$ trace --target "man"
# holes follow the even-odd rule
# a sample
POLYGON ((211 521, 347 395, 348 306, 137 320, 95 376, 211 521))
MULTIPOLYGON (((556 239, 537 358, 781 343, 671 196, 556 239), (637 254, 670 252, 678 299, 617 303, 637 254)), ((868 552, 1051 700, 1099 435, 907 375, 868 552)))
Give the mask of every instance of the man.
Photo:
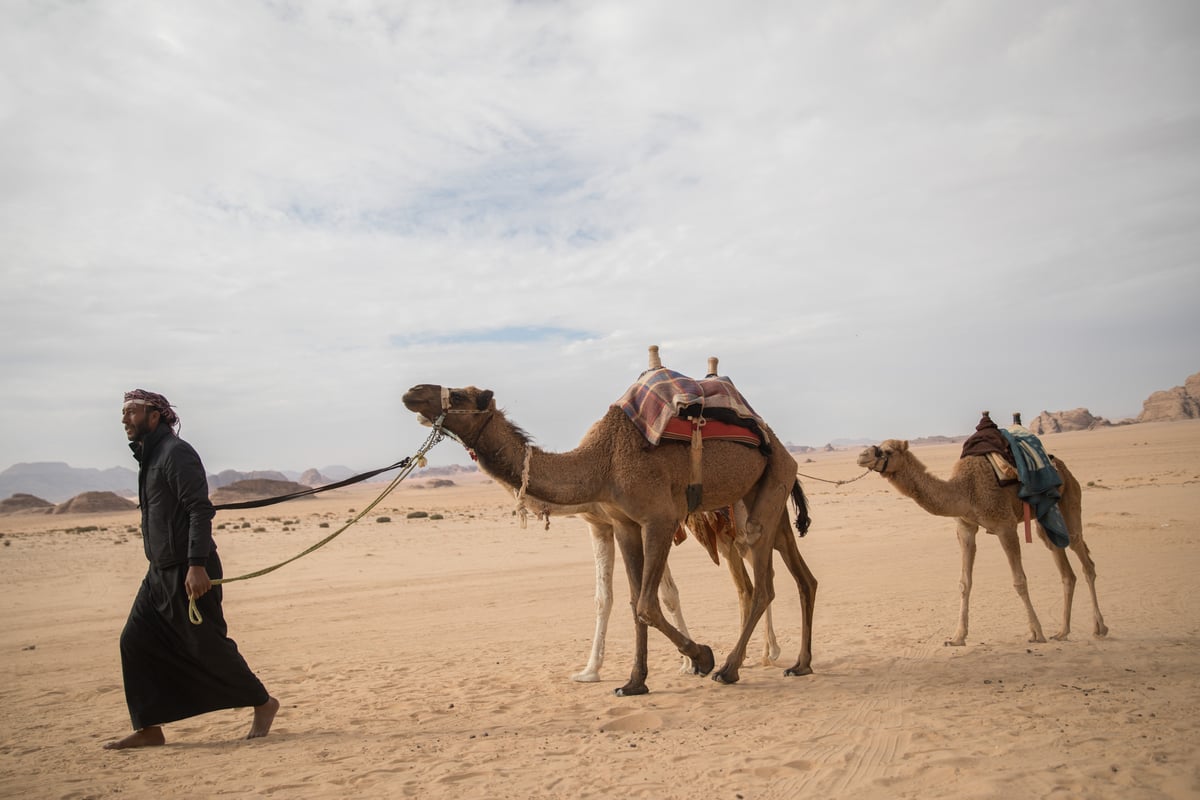
POLYGON ((250 706, 255 710, 248 738, 267 736, 279 705, 246 664, 234 641, 228 638, 221 605, 221 587, 211 582, 223 576, 210 526, 215 511, 208 497, 206 472, 196 451, 175 434, 180 420, 171 405, 162 395, 140 389, 125 393, 121 419, 139 468, 138 478, 142 536, 149 567, 120 638, 124 686, 134 733, 104 745, 107 750, 163 745, 163 724, 215 710, 250 706), (190 597, 195 599, 204 622, 194 626, 188 614, 190 597))

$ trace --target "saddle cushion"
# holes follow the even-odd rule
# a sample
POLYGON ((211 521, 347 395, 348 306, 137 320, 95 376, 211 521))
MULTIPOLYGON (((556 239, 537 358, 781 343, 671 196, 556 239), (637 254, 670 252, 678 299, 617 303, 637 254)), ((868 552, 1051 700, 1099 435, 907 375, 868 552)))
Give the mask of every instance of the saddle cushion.
MULTIPOLYGON (((635 383, 630 386, 615 405, 620 407, 651 444, 659 444, 672 421, 682 415, 703 416, 711 425, 715 419, 730 426, 748 427, 761 438, 753 444, 764 447, 770 444, 763 430, 763 422, 728 378, 714 377, 696 380, 665 368, 644 371, 635 383)), ((691 424, 683 420, 690 440, 691 424)))
MULTIPOLYGON (((707 420, 701 428, 702 439, 711 439, 734 440, 753 447, 759 447, 762 443, 760 437, 750 428, 725 423, 718 420, 707 420)), ((682 417, 672 417, 668 421, 661 435, 661 440, 674 440, 690 442, 692 436, 693 424, 688 420, 682 417)))

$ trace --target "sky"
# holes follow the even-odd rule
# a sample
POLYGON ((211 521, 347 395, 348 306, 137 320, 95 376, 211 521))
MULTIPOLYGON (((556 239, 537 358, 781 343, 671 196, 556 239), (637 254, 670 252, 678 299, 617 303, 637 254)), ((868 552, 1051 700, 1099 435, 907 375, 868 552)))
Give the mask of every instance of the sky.
MULTIPOLYGON (((700 377, 710 355, 782 439, 793 444, 970 433, 984 408, 1000 420, 1080 407, 1115 420, 1136 415, 1149 393, 1179 385, 1200 369, 1200 7, 1196 2, 659 2, 397 2, 18 0, 0 4, 0 465, 56 460, 77 467, 133 466, 119 418, 123 392, 139 386, 168 396, 209 471, 384 466, 416 451, 427 434, 399 398, 414 383, 491 388, 505 412, 546 450, 568 451, 647 366, 647 346, 659 345, 665 367, 700 377)), ((462 447, 447 441, 430 453, 431 465, 470 463, 462 447)))

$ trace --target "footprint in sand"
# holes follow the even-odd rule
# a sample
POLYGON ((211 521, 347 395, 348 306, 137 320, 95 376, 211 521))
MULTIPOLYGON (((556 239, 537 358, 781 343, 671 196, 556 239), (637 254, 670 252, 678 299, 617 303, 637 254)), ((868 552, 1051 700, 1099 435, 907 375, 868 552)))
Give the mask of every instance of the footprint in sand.
POLYGON ((653 712, 634 712, 618 718, 604 722, 599 728, 600 732, 623 731, 621 732, 657 730, 663 727, 663 720, 660 714, 653 712))

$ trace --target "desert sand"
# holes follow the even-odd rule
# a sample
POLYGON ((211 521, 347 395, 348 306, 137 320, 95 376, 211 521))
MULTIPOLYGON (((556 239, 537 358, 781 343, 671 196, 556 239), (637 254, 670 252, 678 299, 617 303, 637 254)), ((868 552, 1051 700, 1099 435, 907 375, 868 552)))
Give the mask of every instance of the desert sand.
MULTIPOLYGON (((166 747, 110 753, 101 744, 129 733, 116 640, 145 567, 135 512, 54 516, 19 514, 0 516, 2 714, 0 796, 17 798, 393 798, 952 798, 1180 798, 1200 795, 1200 421, 1147 424, 1044 436, 1047 449, 1066 460, 1083 486, 1085 533, 1099 570, 1098 595, 1111 634, 1095 640, 1086 588, 1080 579, 1070 639, 1034 645, 996 538, 980 534, 967 646, 944 647, 956 624, 960 557, 952 520, 928 515, 874 474, 837 486, 861 473, 854 450, 820 453, 799 464, 815 522, 799 547, 819 579, 812 676, 784 677, 798 650, 800 610, 793 583, 780 574, 774 619, 784 650, 780 666, 761 666, 757 633, 740 683, 730 686, 679 672, 679 658, 663 635, 650 631, 650 695, 621 699, 612 692, 627 679, 633 635, 621 568, 601 683, 570 681, 586 661, 594 620, 592 552, 586 526, 570 516, 520 528, 509 493, 485 480, 431 489, 417 472, 370 514, 322 549, 269 575, 224 587, 230 634, 282 707, 268 738, 246 741, 250 709, 224 711, 168 725, 166 747), (443 517, 407 518, 413 510, 443 517)), ((292 556, 330 533, 377 497, 381 483, 251 512, 220 512, 216 536, 228 577, 250 572, 292 556)), ((738 633, 736 597, 726 571, 690 540, 670 555, 689 629, 722 659, 738 633)), ((1021 546, 1033 601, 1048 636, 1058 630, 1063 590, 1050 556, 1038 540, 1021 546)), ((960 444, 922 446, 917 454, 936 475, 947 476, 960 444)))

